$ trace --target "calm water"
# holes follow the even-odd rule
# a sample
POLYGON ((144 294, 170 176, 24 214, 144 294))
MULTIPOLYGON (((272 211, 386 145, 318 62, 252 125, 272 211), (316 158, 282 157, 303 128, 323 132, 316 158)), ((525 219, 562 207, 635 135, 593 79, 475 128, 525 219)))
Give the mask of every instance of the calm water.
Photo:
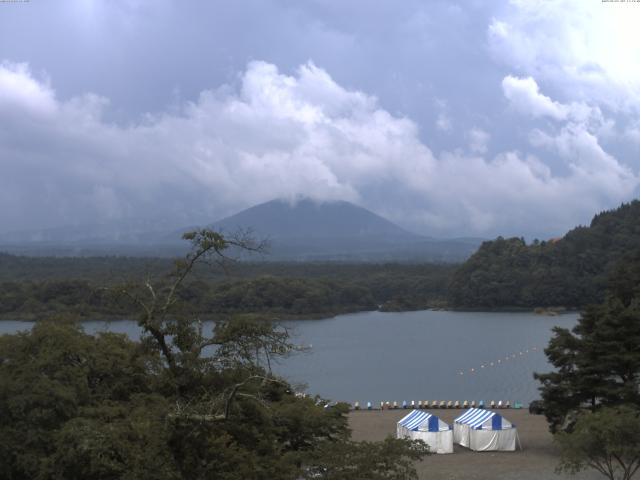
MULTIPOLYGON (((507 313, 421 311, 396 313, 368 312, 340 316, 323 320, 282 322, 290 330, 296 343, 311 347, 307 353, 296 354, 274 368, 294 384, 306 382, 310 393, 336 400, 368 402, 415 400, 507 400, 526 403, 538 397, 537 384, 532 378, 533 371, 544 372, 550 370, 543 349, 549 340, 552 326, 572 327, 577 321, 577 314, 549 317, 526 313, 507 313)), ((107 330, 127 334, 134 339, 140 333, 134 321, 105 322, 91 321, 84 324, 86 332, 107 330)), ((1 321, 0 333, 10 333, 31 327, 29 323, 1 321)))

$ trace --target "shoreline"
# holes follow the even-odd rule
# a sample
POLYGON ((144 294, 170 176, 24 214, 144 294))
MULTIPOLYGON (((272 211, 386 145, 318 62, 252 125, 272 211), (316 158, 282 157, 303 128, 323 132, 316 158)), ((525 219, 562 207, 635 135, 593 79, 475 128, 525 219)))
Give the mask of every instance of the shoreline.
MULTIPOLYGON (((353 314, 375 312, 387 314, 417 312, 429 312, 436 311, 443 312, 496 313, 529 313, 541 316, 561 316, 569 314, 579 314, 582 309, 552 308, 527 308, 505 307, 506 308, 486 309, 460 308, 432 308, 397 310, 369 309, 359 310, 347 310, 342 312, 328 313, 314 313, 297 315, 293 314, 278 314, 259 312, 249 312, 221 314, 217 318, 213 316, 201 317, 201 321, 212 321, 219 320, 221 316, 231 317, 236 315, 274 316, 268 319, 274 323, 285 321, 310 321, 334 319, 339 316, 353 314)), ((14 316, 7 314, 0 315, 0 322, 7 321, 29 322, 34 323, 46 319, 66 314, 63 312, 59 313, 27 314, 18 314, 14 316)), ((132 321, 137 314, 134 313, 129 317, 100 314, 78 318, 78 322, 100 321, 111 322, 132 321)))
MULTIPOLYGON (((419 479, 475 480, 494 480, 498 478, 506 480, 538 480, 546 478, 585 480, 595 480, 602 477, 595 470, 582 472, 574 476, 556 474, 555 469, 559 460, 559 453, 553 442, 553 437, 549 431, 544 415, 530 415, 527 409, 499 409, 499 413, 515 424, 523 448, 514 452, 474 452, 458 445, 454 445, 454 454, 430 455, 416 465, 419 479)), ((383 440, 389 435, 395 437, 397 421, 407 414, 409 410, 398 409, 381 411, 353 410, 348 414, 349 426, 352 431, 352 439, 356 441, 376 441, 383 440)), ((465 409, 428 409, 427 411, 439 417, 450 425, 465 409)))

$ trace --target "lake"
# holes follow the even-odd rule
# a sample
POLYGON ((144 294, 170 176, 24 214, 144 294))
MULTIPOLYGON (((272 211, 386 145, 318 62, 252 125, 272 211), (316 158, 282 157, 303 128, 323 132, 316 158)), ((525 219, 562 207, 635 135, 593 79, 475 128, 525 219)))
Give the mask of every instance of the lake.
MULTIPOLYGON (((328 319, 281 322, 291 331, 295 343, 311 347, 308 352, 297 354, 275 366, 275 370, 294 384, 306 382, 308 392, 328 399, 352 402, 359 401, 363 406, 368 400, 378 405, 380 401, 427 400, 506 400, 526 403, 538 397, 538 383, 533 380, 533 372, 545 372, 551 370, 543 351, 550 339, 552 326, 571 327, 577 323, 578 314, 571 313, 553 317, 524 313, 419 311, 395 313, 371 312, 343 315, 328 319)), ((85 330, 92 333, 105 330, 122 333, 136 339, 140 333, 134 321, 90 321, 84 323, 85 330)), ((0 334, 30 328, 30 323, 0 320, 0 334)))

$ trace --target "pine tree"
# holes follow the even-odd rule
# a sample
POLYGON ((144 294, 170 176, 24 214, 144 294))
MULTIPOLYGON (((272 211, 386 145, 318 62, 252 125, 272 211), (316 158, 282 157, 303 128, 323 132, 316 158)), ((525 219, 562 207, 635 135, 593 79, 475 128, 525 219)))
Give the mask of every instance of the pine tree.
POLYGON ((552 431, 557 431, 559 427, 570 428, 571 420, 577 411, 587 408, 594 411, 601 407, 624 404, 640 405, 639 383, 640 379, 640 255, 627 259, 619 265, 609 283, 609 290, 604 303, 586 308, 577 324, 571 331, 561 328, 554 329, 554 335, 545 351, 556 372, 534 375, 542 383, 541 392, 546 415, 552 431))

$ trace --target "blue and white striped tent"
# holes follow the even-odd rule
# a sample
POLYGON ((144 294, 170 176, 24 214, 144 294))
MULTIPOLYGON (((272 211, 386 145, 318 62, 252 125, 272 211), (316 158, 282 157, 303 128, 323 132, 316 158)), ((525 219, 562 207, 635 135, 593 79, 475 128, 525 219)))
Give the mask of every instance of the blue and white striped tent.
POLYGON ((501 415, 494 411, 489 410, 472 408, 468 410, 454 420, 454 441, 459 444, 476 451, 514 451, 519 440, 515 426, 501 415))
POLYGON ((453 453, 453 434, 451 426, 444 422, 436 416, 426 411, 412 410, 397 423, 397 438, 409 438, 415 440, 420 439, 429 445, 431 452, 438 453, 453 453))

